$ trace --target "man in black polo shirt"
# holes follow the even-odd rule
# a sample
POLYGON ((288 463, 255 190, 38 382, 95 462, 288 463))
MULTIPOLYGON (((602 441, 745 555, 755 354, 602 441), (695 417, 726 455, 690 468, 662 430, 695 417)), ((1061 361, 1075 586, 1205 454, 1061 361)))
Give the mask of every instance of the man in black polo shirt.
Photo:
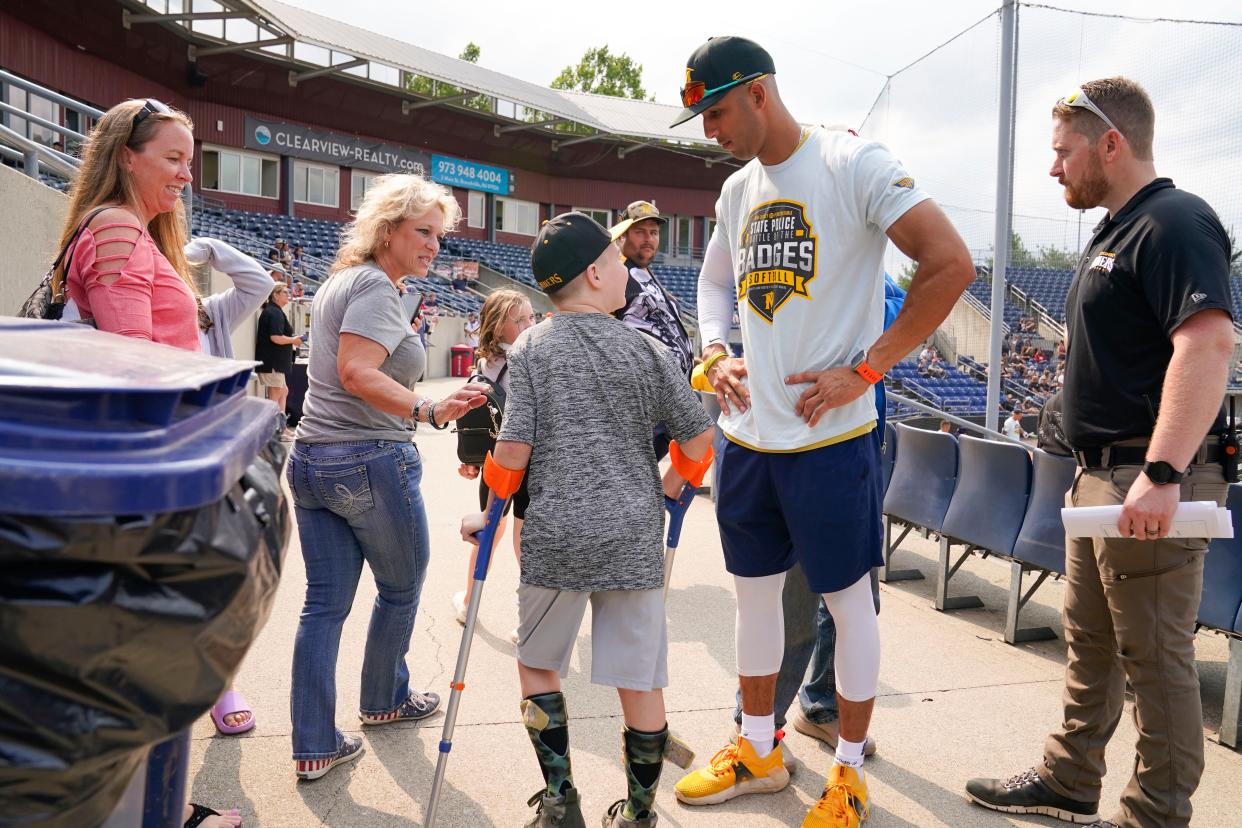
POLYGON ((1067 204, 1079 210, 1100 206, 1108 209, 1081 260, 1067 298, 1068 349, 1063 398, 1063 428, 1080 466, 1067 506, 1123 505, 1116 538, 1068 538, 1064 626, 1068 649, 1063 725, 1047 739, 1041 764, 1008 780, 976 779, 967 784, 968 795, 979 805, 1013 813, 1039 813, 1082 824, 1097 819, 1105 748, 1120 719, 1127 679, 1135 694, 1136 762, 1116 815, 1094 825, 1133 828, 1188 826, 1192 797, 1203 768, 1202 715, 1194 652, 1194 627, 1201 589, 1206 539, 1166 538, 1179 500, 1224 500, 1227 486, 1220 463, 1221 409, 1233 344, 1228 275, 1230 244, 1217 215, 1203 200, 1156 176, 1152 153, 1154 114, 1148 95, 1132 80, 1112 78, 1088 82, 1054 106, 1052 175, 1064 186, 1067 204))
MULTIPOLYGON (((680 317, 680 308, 676 300, 656 278, 650 267, 659 248, 661 228, 667 221, 651 202, 637 201, 630 204, 621 214, 621 220, 610 230, 620 243, 629 277, 626 289, 626 305, 613 315, 630 326, 660 341, 674 353, 688 380, 693 364, 693 353, 688 335, 680 317)), ((653 441, 657 459, 662 459, 668 452, 669 436, 661 424, 656 428, 653 441)))

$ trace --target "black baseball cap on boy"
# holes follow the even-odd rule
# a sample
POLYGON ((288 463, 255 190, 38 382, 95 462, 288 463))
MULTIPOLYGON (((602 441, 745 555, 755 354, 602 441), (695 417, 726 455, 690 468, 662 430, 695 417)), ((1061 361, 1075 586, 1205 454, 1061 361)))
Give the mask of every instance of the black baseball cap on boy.
POLYGON ((758 44, 748 39, 732 36, 712 37, 692 54, 687 63, 685 85, 681 90, 681 100, 684 108, 671 126, 676 126, 698 115, 716 103, 725 94, 738 86, 775 72, 774 62, 770 54, 758 44))
POLYGON ((545 293, 552 294, 584 272, 588 266, 595 262, 616 237, 585 213, 574 211, 564 213, 544 222, 531 249, 531 266, 535 280, 545 293))

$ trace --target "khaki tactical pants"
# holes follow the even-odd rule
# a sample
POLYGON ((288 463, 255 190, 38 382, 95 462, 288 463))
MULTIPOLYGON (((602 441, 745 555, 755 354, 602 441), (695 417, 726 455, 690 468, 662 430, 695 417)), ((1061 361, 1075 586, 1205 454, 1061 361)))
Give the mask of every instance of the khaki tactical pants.
MULTIPOLYGON (((1135 696, 1134 717, 1138 738, 1132 776, 1122 794, 1120 810, 1111 820, 1124 828, 1165 828, 1190 825, 1191 801, 1204 765, 1202 713, 1194 648, 1194 632, 1202 585, 1206 539, 1164 539, 1156 541, 1110 538, 1067 538, 1067 586, 1063 615, 1068 650, 1063 726, 1048 737, 1039 776, 1056 793, 1084 802, 1098 802, 1105 770, 1105 748, 1120 720, 1127 680, 1135 696)), ((1142 468, 1122 465, 1109 470, 1080 470, 1066 499, 1068 506, 1120 505, 1142 468)), ((1181 500, 1225 502, 1227 487, 1219 464, 1195 465, 1181 487, 1181 500)))

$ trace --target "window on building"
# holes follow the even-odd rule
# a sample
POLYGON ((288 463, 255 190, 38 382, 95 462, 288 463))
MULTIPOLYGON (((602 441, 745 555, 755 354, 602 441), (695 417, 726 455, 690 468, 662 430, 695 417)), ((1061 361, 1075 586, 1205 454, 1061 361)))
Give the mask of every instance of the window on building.
POLYGON ((471 228, 480 229, 485 229, 486 225, 486 198, 484 193, 472 190, 468 191, 467 206, 467 226, 471 228))
POLYGON ((611 210, 581 207, 573 207, 574 210, 579 211, 589 216, 606 228, 610 227, 612 221, 611 210))
POLYGON ((704 237, 705 241, 704 246, 706 249, 706 242, 710 240, 716 229, 717 221, 714 217, 707 217, 705 220, 705 233, 704 237))
POLYGON ((380 174, 353 170, 351 174, 351 210, 355 211, 359 208, 366 193, 380 174))
POLYGON ((495 227, 496 231, 532 236, 537 235, 539 210, 538 203, 508 198, 496 197, 495 202, 495 227))
POLYGON ((338 207, 339 167, 307 163, 299 160, 294 163, 294 200, 298 202, 333 207, 338 207))
POLYGON ((198 175, 203 189, 275 199, 279 197, 279 162, 276 158, 260 154, 223 148, 204 146, 202 153, 202 168, 198 175))
POLYGON ((693 225, 692 217, 684 216, 677 216, 676 221, 676 253, 683 256, 691 254, 693 239, 692 229, 693 225))

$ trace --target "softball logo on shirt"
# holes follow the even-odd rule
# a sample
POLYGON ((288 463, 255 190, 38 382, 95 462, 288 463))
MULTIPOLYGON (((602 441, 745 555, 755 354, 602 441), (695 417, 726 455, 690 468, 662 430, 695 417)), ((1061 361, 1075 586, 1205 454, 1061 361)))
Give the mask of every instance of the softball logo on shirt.
POLYGON ((774 316, 793 294, 810 299, 807 285, 815 276, 817 239, 807 218, 804 204, 792 201, 779 200, 763 203, 751 211, 740 238, 736 271, 741 275, 736 289, 739 305, 745 300, 754 312, 771 325, 774 316))

